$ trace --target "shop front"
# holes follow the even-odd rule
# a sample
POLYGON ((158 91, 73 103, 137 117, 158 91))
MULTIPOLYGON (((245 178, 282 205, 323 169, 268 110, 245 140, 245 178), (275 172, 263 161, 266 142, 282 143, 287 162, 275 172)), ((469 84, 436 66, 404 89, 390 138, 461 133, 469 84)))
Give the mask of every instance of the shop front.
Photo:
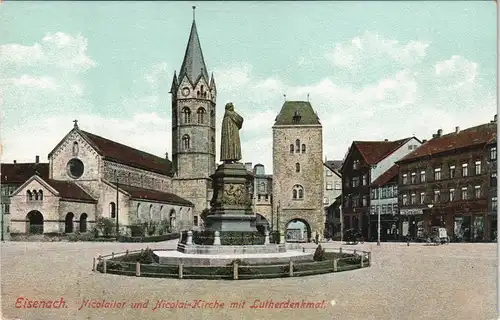
POLYGON ((486 240, 487 236, 485 233, 485 214, 469 214, 465 213, 463 214, 455 214, 454 219, 454 227, 452 241, 463 242, 482 242, 486 240))
MULTIPOLYGON (((390 214, 384 214, 380 216, 380 241, 395 241, 400 240, 400 235, 399 220, 397 216, 390 214)), ((371 234, 370 241, 377 241, 378 223, 378 216, 371 214, 370 217, 370 236, 371 234)))
POLYGON ((404 238, 409 235, 411 239, 415 239, 420 236, 423 232, 423 213, 422 209, 417 209, 400 209, 400 231, 399 233, 401 238, 404 238))

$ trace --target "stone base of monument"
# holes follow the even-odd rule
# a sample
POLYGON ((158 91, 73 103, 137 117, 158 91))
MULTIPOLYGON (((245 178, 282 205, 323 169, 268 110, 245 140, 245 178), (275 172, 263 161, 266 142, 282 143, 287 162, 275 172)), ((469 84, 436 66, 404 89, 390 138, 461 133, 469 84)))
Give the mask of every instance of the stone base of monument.
POLYGON ((257 232, 256 225, 256 216, 252 211, 252 202, 249 191, 253 181, 253 176, 242 163, 223 163, 217 168, 215 173, 211 176, 214 193, 211 202, 211 210, 205 221, 205 229, 213 231, 257 232))

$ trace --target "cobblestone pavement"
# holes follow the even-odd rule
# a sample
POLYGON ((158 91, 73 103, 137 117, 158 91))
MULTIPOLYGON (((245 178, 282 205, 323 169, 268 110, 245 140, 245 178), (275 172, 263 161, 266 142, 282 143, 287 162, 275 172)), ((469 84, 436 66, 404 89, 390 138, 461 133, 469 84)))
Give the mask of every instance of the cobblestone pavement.
MULTIPOLYGON (((341 246, 352 249, 364 249, 372 251, 373 264, 370 268, 318 276, 244 281, 159 279, 118 276, 91 272, 93 256, 146 247, 146 244, 100 243, 62 243, 6 242, 1 245, 1 290, 3 319, 226 319, 358 319, 362 320, 375 319, 435 319, 446 320, 495 319, 496 265, 496 244, 452 244, 439 246, 399 243, 384 243, 378 248, 375 243, 341 246), (326 301, 324 308, 310 309, 288 309, 250 308, 256 299, 279 301, 291 300, 326 301), (225 302, 224 308, 166 309, 152 310, 159 298, 168 301, 185 301, 200 300, 225 302), (19 296, 28 299, 64 300, 67 308, 55 309, 23 309, 14 307, 19 296), (127 302, 124 308, 79 309, 85 299, 127 302), (130 308, 130 302, 147 302, 147 308, 130 308), (230 302, 246 301, 244 308, 230 308, 230 302)), ((149 244, 153 248, 175 247, 176 240, 163 243, 149 244)), ((341 244, 336 241, 323 244, 326 248, 338 248, 341 244)))

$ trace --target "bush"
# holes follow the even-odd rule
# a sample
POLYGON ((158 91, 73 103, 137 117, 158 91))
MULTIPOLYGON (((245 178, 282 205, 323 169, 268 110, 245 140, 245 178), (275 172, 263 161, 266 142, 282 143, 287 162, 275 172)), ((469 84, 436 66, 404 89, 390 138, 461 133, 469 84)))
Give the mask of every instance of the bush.
POLYGON ((154 251, 149 248, 147 248, 143 251, 141 251, 140 256, 139 254, 138 261, 142 264, 146 264, 159 263, 159 258, 152 252, 154 251))
POLYGON ((145 235, 145 231, 144 224, 135 224, 137 225, 132 225, 130 226, 131 236, 134 237, 142 237, 145 235))
POLYGON ((116 224, 114 220, 115 219, 106 218, 102 217, 97 219, 95 229, 99 231, 97 232, 101 234, 105 237, 108 237, 114 234, 116 230, 116 224))
POLYGON ((316 261, 324 261, 326 258, 326 254, 325 249, 323 249, 321 245, 318 245, 313 256, 313 260, 316 261))
POLYGON ((164 219, 159 222, 157 229, 159 235, 162 235, 168 233, 170 228, 170 224, 168 219, 164 219))
POLYGON ((95 239, 95 233, 93 232, 88 232, 84 233, 76 233, 68 234, 67 239, 72 242, 81 241, 91 241, 95 239))

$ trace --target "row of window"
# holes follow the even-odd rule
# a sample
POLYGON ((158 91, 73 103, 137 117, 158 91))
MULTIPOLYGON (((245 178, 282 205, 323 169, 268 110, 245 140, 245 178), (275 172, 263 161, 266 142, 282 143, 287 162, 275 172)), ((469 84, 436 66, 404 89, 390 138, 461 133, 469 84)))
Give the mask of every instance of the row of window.
POLYGON ((373 205, 371 207, 371 213, 374 214, 378 214, 379 212, 382 214, 397 214, 398 212, 398 205, 397 203, 392 203, 394 204, 373 205))
POLYGON ((43 200, 43 190, 28 190, 26 193, 27 201, 34 201, 43 200))
MULTIPOLYGON (((441 194, 441 190, 434 190, 432 199, 434 203, 445 201, 467 200, 470 199, 470 193, 468 187, 462 187, 459 192, 455 189, 448 189, 446 198, 442 198, 441 194), (461 195, 459 200, 458 195, 461 195)), ((402 194, 402 205, 426 204, 426 193, 421 191, 417 200, 417 193, 411 193, 408 197, 408 194, 402 194)), ((473 190, 473 197, 477 199, 482 197, 482 189, 480 185, 476 185, 473 190)))
POLYGON ((350 181, 348 179, 346 182, 346 186, 349 187, 357 187, 361 185, 363 186, 367 186, 368 184, 368 176, 369 175, 365 174, 364 175, 360 177, 358 176, 356 177, 352 177, 350 181))
POLYGON ((333 184, 331 183, 327 183, 326 186, 326 190, 341 190, 341 183, 338 181, 333 184))
MULTIPOLYGON (((192 120, 191 114, 192 116, 191 110, 189 107, 185 107, 182 109, 183 117, 183 123, 185 124, 189 124, 193 121, 192 120)), ((197 109, 197 123, 200 124, 205 124, 206 120, 206 112, 205 108, 201 107, 197 109)), ((210 116, 212 126, 213 125, 215 124, 215 113, 212 109, 210 116)))
MULTIPOLYGON (((419 182, 424 184, 426 181, 426 174, 427 176, 426 170, 421 170, 419 174, 417 180, 417 171, 412 172, 410 175, 410 180, 408 180, 408 173, 404 173, 402 176, 402 184, 415 184, 419 182)), ((435 167, 433 175, 434 181, 438 181, 443 179, 442 171, 442 167, 435 167)), ((466 177, 470 176, 470 172, 469 168, 468 163, 463 163, 461 166, 461 176, 466 177)), ((448 178, 453 179, 457 177, 456 166, 451 164, 448 169, 448 178)), ((481 161, 476 161, 474 167, 474 171, 473 171, 475 175, 482 175, 482 165, 481 161)))
POLYGON ((349 196, 345 197, 344 202, 344 207, 350 207, 351 203, 352 205, 352 207, 366 207, 368 204, 368 196, 365 195, 360 198, 359 195, 355 195, 353 196, 349 196))
POLYGON ((296 139, 295 144, 290 144, 290 149, 289 149, 291 154, 296 153, 306 153, 306 145, 301 143, 299 139, 296 139))
POLYGON ((371 199, 383 199, 397 197, 398 193, 398 186, 396 185, 388 185, 379 188, 373 189, 371 191, 371 199))

